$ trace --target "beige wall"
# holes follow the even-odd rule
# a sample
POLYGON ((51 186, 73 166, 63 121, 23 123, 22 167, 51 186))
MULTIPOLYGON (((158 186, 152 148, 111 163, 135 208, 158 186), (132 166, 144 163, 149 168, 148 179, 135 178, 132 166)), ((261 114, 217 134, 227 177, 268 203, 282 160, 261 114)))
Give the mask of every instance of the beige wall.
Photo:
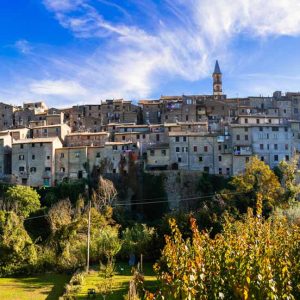
POLYGON ((55 162, 55 149, 62 147, 62 144, 58 138, 50 139, 41 139, 33 140, 35 139, 21 140, 20 142, 12 144, 12 174, 15 178, 17 184, 23 184, 36 187, 41 186, 54 186, 55 162))

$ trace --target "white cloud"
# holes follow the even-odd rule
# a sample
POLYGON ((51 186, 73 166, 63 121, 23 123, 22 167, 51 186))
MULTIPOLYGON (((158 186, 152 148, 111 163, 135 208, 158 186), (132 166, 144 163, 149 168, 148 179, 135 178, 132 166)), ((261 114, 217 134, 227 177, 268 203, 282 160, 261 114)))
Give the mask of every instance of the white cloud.
POLYGON ((39 80, 41 81, 36 81, 30 84, 30 91, 35 94, 40 95, 52 95, 69 96, 84 95, 86 94, 86 90, 78 83, 73 81, 57 80, 39 80))
MULTIPOLYGON (((97 102, 101 98, 134 98, 147 97, 155 93, 159 94, 165 91, 158 91, 158 87, 163 83, 176 78, 189 81, 195 81, 210 75, 214 61, 218 57, 221 61, 222 67, 234 63, 231 59, 231 42, 241 33, 254 39, 272 36, 285 35, 295 36, 300 34, 300 0, 237 0, 228 2, 228 0, 164 0, 160 5, 164 8, 161 13, 154 1, 148 0, 138 1, 132 0, 137 6, 137 13, 141 14, 150 27, 146 27, 142 22, 127 22, 129 18, 110 20, 100 11, 96 9, 91 0, 44 0, 45 7, 54 14, 60 25, 69 30, 78 38, 99 40, 100 45, 90 54, 73 54, 68 52, 59 54, 51 53, 44 57, 42 68, 46 78, 61 78, 61 80, 37 80, 29 84, 29 90, 34 94, 67 98, 76 103, 81 99, 90 102, 97 102)), ((125 6, 121 4, 116 5, 113 1, 101 0, 102 4, 108 4, 126 16, 131 14, 132 20, 135 20, 134 13, 127 10, 125 6)))

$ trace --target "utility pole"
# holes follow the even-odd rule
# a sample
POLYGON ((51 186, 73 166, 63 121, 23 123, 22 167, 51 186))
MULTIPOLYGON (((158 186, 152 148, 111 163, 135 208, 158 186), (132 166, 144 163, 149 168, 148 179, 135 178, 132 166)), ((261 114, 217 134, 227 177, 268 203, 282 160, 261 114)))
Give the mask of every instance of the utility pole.
POLYGON ((89 273, 89 268, 90 252, 90 227, 91 219, 90 221, 91 217, 91 202, 89 199, 88 210, 88 225, 87 242, 87 257, 86 272, 89 273))

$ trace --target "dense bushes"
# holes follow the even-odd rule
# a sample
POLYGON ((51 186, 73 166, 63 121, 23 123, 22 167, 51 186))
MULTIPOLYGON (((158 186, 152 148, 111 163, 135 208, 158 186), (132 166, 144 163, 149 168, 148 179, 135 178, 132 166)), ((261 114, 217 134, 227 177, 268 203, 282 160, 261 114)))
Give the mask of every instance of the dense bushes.
POLYGON ((22 220, 13 212, 0 211, 0 276, 6 275, 10 275, 16 273, 27 273, 35 267, 37 260, 37 253, 36 248, 28 234, 24 228, 22 220))
POLYGON ((298 225, 289 223, 284 217, 275 216, 266 220, 261 217, 261 205, 258 205, 258 215, 254 216, 251 209, 242 220, 236 221, 227 216, 223 225, 223 232, 212 239, 207 232, 199 232, 195 220, 191 219, 192 238, 184 239, 174 220, 170 220, 172 235, 166 237, 166 242, 160 261, 155 267, 163 286, 157 296, 149 294, 149 299, 285 299, 300 299, 300 229, 298 225))

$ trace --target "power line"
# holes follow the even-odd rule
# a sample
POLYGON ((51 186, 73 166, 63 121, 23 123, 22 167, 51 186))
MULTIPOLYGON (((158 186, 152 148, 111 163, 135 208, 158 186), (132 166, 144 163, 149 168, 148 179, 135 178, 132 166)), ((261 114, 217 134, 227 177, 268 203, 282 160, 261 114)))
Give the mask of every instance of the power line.
MULTIPOLYGON (((128 206, 139 205, 152 204, 176 202, 193 200, 200 199, 211 198, 209 197, 220 195, 233 195, 244 194, 248 192, 240 192, 238 193, 232 193, 214 194, 205 196, 201 196, 195 197, 185 198, 173 200, 169 199, 170 200, 156 201, 150 201, 144 202, 146 201, 140 202, 122 203, 117 203, 113 205, 113 207, 120 206, 128 206)), ((148 199, 151 200, 157 199, 155 198, 151 198, 153 199, 148 199)), ((161 199, 167 199, 166 197, 164 198, 161 199)), ((158 199, 160 199, 160 198, 156 198, 158 199)))
MULTIPOLYGON (((113 207, 120 206, 126 206, 143 205, 152 204, 167 203, 174 202, 187 201, 201 199, 209 198, 214 196, 221 195, 236 195, 248 193, 248 192, 244 191, 246 192, 226 193, 219 194, 217 193, 213 194, 204 196, 193 197, 177 199, 173 199, 157 201, 140 201, 128 203, 117 203, 113 205, 113 207)), ((46 213, 45 215, 37 216, 24 219, 24 221, 27 220, 35 219, 49 216, 46 213)), ((148 200, 165 199, 169 199, 166 197, 161 197, 157 198, 153 198, 143 199, 144 200, 148 200)))

